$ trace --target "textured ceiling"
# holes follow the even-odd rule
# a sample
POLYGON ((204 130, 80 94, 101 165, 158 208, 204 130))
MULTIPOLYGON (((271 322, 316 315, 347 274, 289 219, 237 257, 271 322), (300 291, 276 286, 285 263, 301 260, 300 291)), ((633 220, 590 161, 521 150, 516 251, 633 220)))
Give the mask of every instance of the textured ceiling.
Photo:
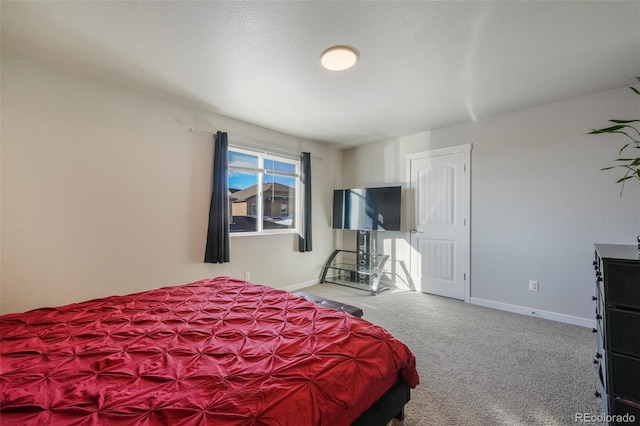
POLYGON ((157 93, 197 103, 214 112, 306 138, 350 146, 405 135, 626 85, 640 70, 640 2, 548 1, 541 2, 379 1, 157 2, 15 2, 3 0, 1 4, 2 50, 157 93), (360 50, 360 60, 353 69, 336 73, 321 69, 319 55, 333 44, 348 44, 360 50))

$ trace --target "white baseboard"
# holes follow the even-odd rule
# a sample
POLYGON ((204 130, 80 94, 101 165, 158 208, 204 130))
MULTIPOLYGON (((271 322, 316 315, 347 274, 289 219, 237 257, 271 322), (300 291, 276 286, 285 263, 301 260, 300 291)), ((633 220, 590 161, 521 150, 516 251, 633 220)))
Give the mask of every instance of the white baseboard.
POLYGON ((298 283, 281 288, 281 290, 286 290, 284 291, 292 292, 308 287, 321 283, 319 279, 314 279, 316 280, 312 280, 304 282, 298 283))
POLYGON ((546 319, 580 326, 590 328, 596 328, 596 323, 595 319, 590 319, 573 316, 522 306, 509 304, 483 299, 471 297, 470 300, 470 304, 516 313, 531 316, 535 316, 546 319))
MULTIPOLYGON (((529 307, 510 304, 472 297, 469 303, 480 306, 531 316, 535 316, 546 319, 569 324, 590 328, 596 328, 596 323, 595 319, 590 319, 552 312, 529 307)), ((319 279, 315 279, 309 281, 293 284, 280 289, 292 292, 321 283, 319 279)))

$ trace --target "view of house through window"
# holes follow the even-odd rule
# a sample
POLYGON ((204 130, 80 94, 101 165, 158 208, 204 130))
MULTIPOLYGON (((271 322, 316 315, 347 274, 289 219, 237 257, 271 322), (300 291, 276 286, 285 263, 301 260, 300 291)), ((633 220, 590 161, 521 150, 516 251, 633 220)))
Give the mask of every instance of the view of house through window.
POLYGON ((230 233, 236 233, 259 232, 272 233, 280 231, 289 232, 297 230, 297 215, 298 209, 296 201, 299 189, 298 178, 300 163, 299 159, 288 158, 262 152, 256 152, 242 148, 230 147, 228 151, 230 223, 230 233))

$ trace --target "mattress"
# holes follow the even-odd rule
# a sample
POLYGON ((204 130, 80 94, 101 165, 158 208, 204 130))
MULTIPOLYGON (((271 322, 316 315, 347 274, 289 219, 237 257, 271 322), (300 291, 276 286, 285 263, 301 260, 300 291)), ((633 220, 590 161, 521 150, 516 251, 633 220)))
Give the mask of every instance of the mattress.
POLYGON ((179 286, 169 287, 123 296, 115 296, 53 308, 46 308, 0 317, 0 423, 26 425, 60 424, 69 425, 203 425, 349 425, 400 379, 415 388, 419 381, 414 357, 409 348, 382 328, 343 312, 322 307, 287 292, 226 277, 219 277, 179 286))

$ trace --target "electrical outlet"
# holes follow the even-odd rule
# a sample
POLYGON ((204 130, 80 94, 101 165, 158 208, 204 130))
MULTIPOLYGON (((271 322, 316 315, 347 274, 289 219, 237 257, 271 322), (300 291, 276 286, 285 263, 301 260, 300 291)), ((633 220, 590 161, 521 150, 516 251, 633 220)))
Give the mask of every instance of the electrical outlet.
POLYGON ((529 280, 529 291, 536 292, 540 291, 539 290, 539 282, 536 280, 529 280))
POLYGON ((251 272, 248 271, 244 272, 244 279, 245 281, 249 281, 250 279, 250 273, 251 272))

